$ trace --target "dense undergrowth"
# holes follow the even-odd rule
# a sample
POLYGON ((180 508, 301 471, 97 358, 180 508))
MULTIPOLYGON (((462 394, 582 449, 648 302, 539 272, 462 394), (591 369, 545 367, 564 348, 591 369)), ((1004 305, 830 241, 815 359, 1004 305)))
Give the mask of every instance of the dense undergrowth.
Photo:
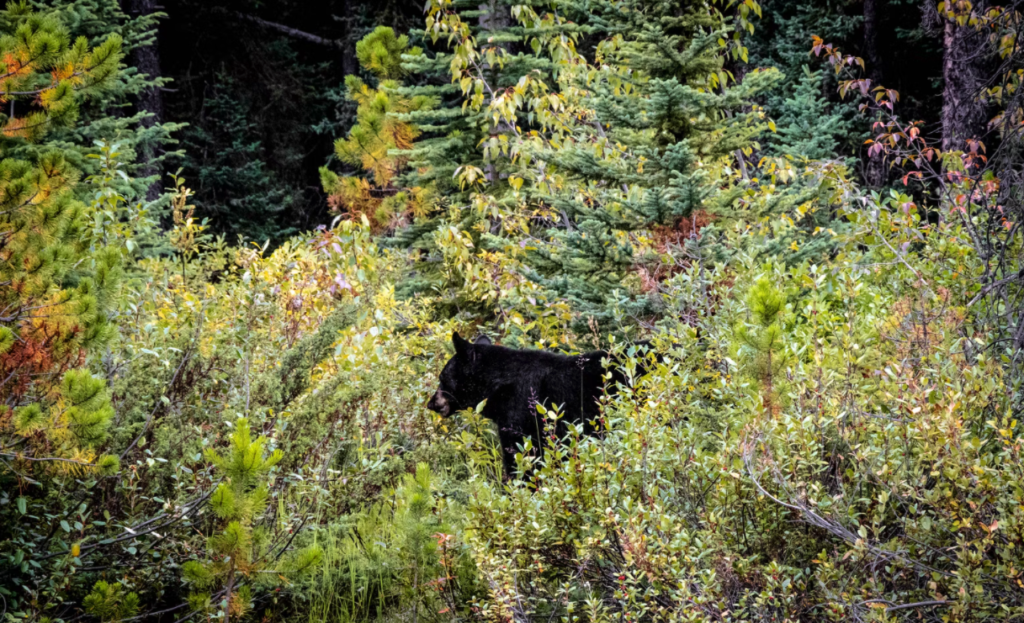
MULTIPOLYGON (((753 25, 728 5, 677 12, 656 3, 588 3, 585 23, 519 5, 501 27, 535 45, 532 57, 502 46, 477 49, 478 32, 450 2, 428 6, 427 53, 382 28, 360 43, 360 60, 381 83, 349 82, 361 121, 338 151, 366 150, 365 177, 322 174, 342 214, 331 224, 276 246, 232 245, 210 235, 184 181, 174 177, 162 226, 122 172, 126 154, 101 141, 96 175, 80 180, 45 126, 75 127, 75 113, 117 76, 120 39, 72 43, 56 17, 13 4, 2 17, 12 90, 35 102, 37 133, 15 116, 6 119, 0 195, 3 327, 0 332, 0 617, 21 621, 476 621, 1004 621, 1024 619, 1024 495, 1019 424, 1018 224, 1012 195, 1001 194, 999 160, 980 162, 978 145, 938 151, 893 117, 884 123, 891 152, 933 196, 862 191, 838 159, 807 160, 780 151, 755 160, 757 137, 774 127, 755 99, 777 77, 771 69, 731 79, 724 62, 747 54, 733 28, 753 25), (455 332, 490 334, 506 345, 577 352, 603 346, 625 357, 627 385, 604 401, 597 435, 554 436, 559 405, 539 406, 551 430, 542 462, 527 444, 515 458, 525 478, 505 478, 493 425, 471 409, 443 419, 426 409, 455 332), (662 358, 640 377, 634 340, 650 339, 662 358), (452 70, 442 83, 401 86, 398 76, 452 70), (660 22, 631 32, 646 11, 660 11, 660 22)), ((839 66, 855 64, 820 40, 817 51, 839 66)))

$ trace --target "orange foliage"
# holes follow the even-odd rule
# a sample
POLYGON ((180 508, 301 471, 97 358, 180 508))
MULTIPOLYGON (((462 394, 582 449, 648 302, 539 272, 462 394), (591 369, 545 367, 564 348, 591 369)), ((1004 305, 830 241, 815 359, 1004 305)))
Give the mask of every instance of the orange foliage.
MULTIPOLYGON (((701 230, 713 221, 714 217, 703 210, 696 210, 690 217, 681 219, 674 226, 657 226, 652 229, 651 234, 654 249, 663 254, 669 253, 670 246, 682 246, 687 239, 698 237, 701 230)), ((654 266, 638 266, 637 273, 640 278, 642 290, 646 293, 657 291, 661 283, 679 272, 683 266, 660 263, 654 266)))

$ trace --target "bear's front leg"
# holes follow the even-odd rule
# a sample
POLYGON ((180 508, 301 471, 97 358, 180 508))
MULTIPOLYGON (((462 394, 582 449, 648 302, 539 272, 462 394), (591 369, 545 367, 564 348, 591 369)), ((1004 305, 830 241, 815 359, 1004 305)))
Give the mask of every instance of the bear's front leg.
POLYGON ((514 432, 507 428, 503 429, 499 428, 499 438, 501 445, 502 457, 504 468, 506 478, 511 479, 516 477, 516 464, 515 455, 519 450, 519 445, 524 444, 524 437, 520 434, 514 432))

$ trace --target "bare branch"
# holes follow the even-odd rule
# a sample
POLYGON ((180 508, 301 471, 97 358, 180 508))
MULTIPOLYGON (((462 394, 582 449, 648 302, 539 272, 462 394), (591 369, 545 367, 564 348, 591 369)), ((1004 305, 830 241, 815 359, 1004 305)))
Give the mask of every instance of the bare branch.
POLYGON ((269 21, 255 16, 237 12, 233 14, 238 18, 258 25, 262 27, 276 31, 297 39, 324 46, 331 47, 341 50, 345 49, 344 45, 341 41, 325 38, 278 23, 269 21))

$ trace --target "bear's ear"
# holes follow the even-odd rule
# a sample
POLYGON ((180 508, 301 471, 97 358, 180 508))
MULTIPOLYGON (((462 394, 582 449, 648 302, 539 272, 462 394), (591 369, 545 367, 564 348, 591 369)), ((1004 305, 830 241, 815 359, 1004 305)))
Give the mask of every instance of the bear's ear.
POLYGON ((474 345, 485 345, 489 346, 493 344, 489 337, 485 336, 486 335, 481 335, 474 340, 474 345))
POLYGON ((452 341, 455 348, 456 354, 461 356, 466 354, 469 351, 471 344, 460 336, 457 331, 452 334, 452 341))

